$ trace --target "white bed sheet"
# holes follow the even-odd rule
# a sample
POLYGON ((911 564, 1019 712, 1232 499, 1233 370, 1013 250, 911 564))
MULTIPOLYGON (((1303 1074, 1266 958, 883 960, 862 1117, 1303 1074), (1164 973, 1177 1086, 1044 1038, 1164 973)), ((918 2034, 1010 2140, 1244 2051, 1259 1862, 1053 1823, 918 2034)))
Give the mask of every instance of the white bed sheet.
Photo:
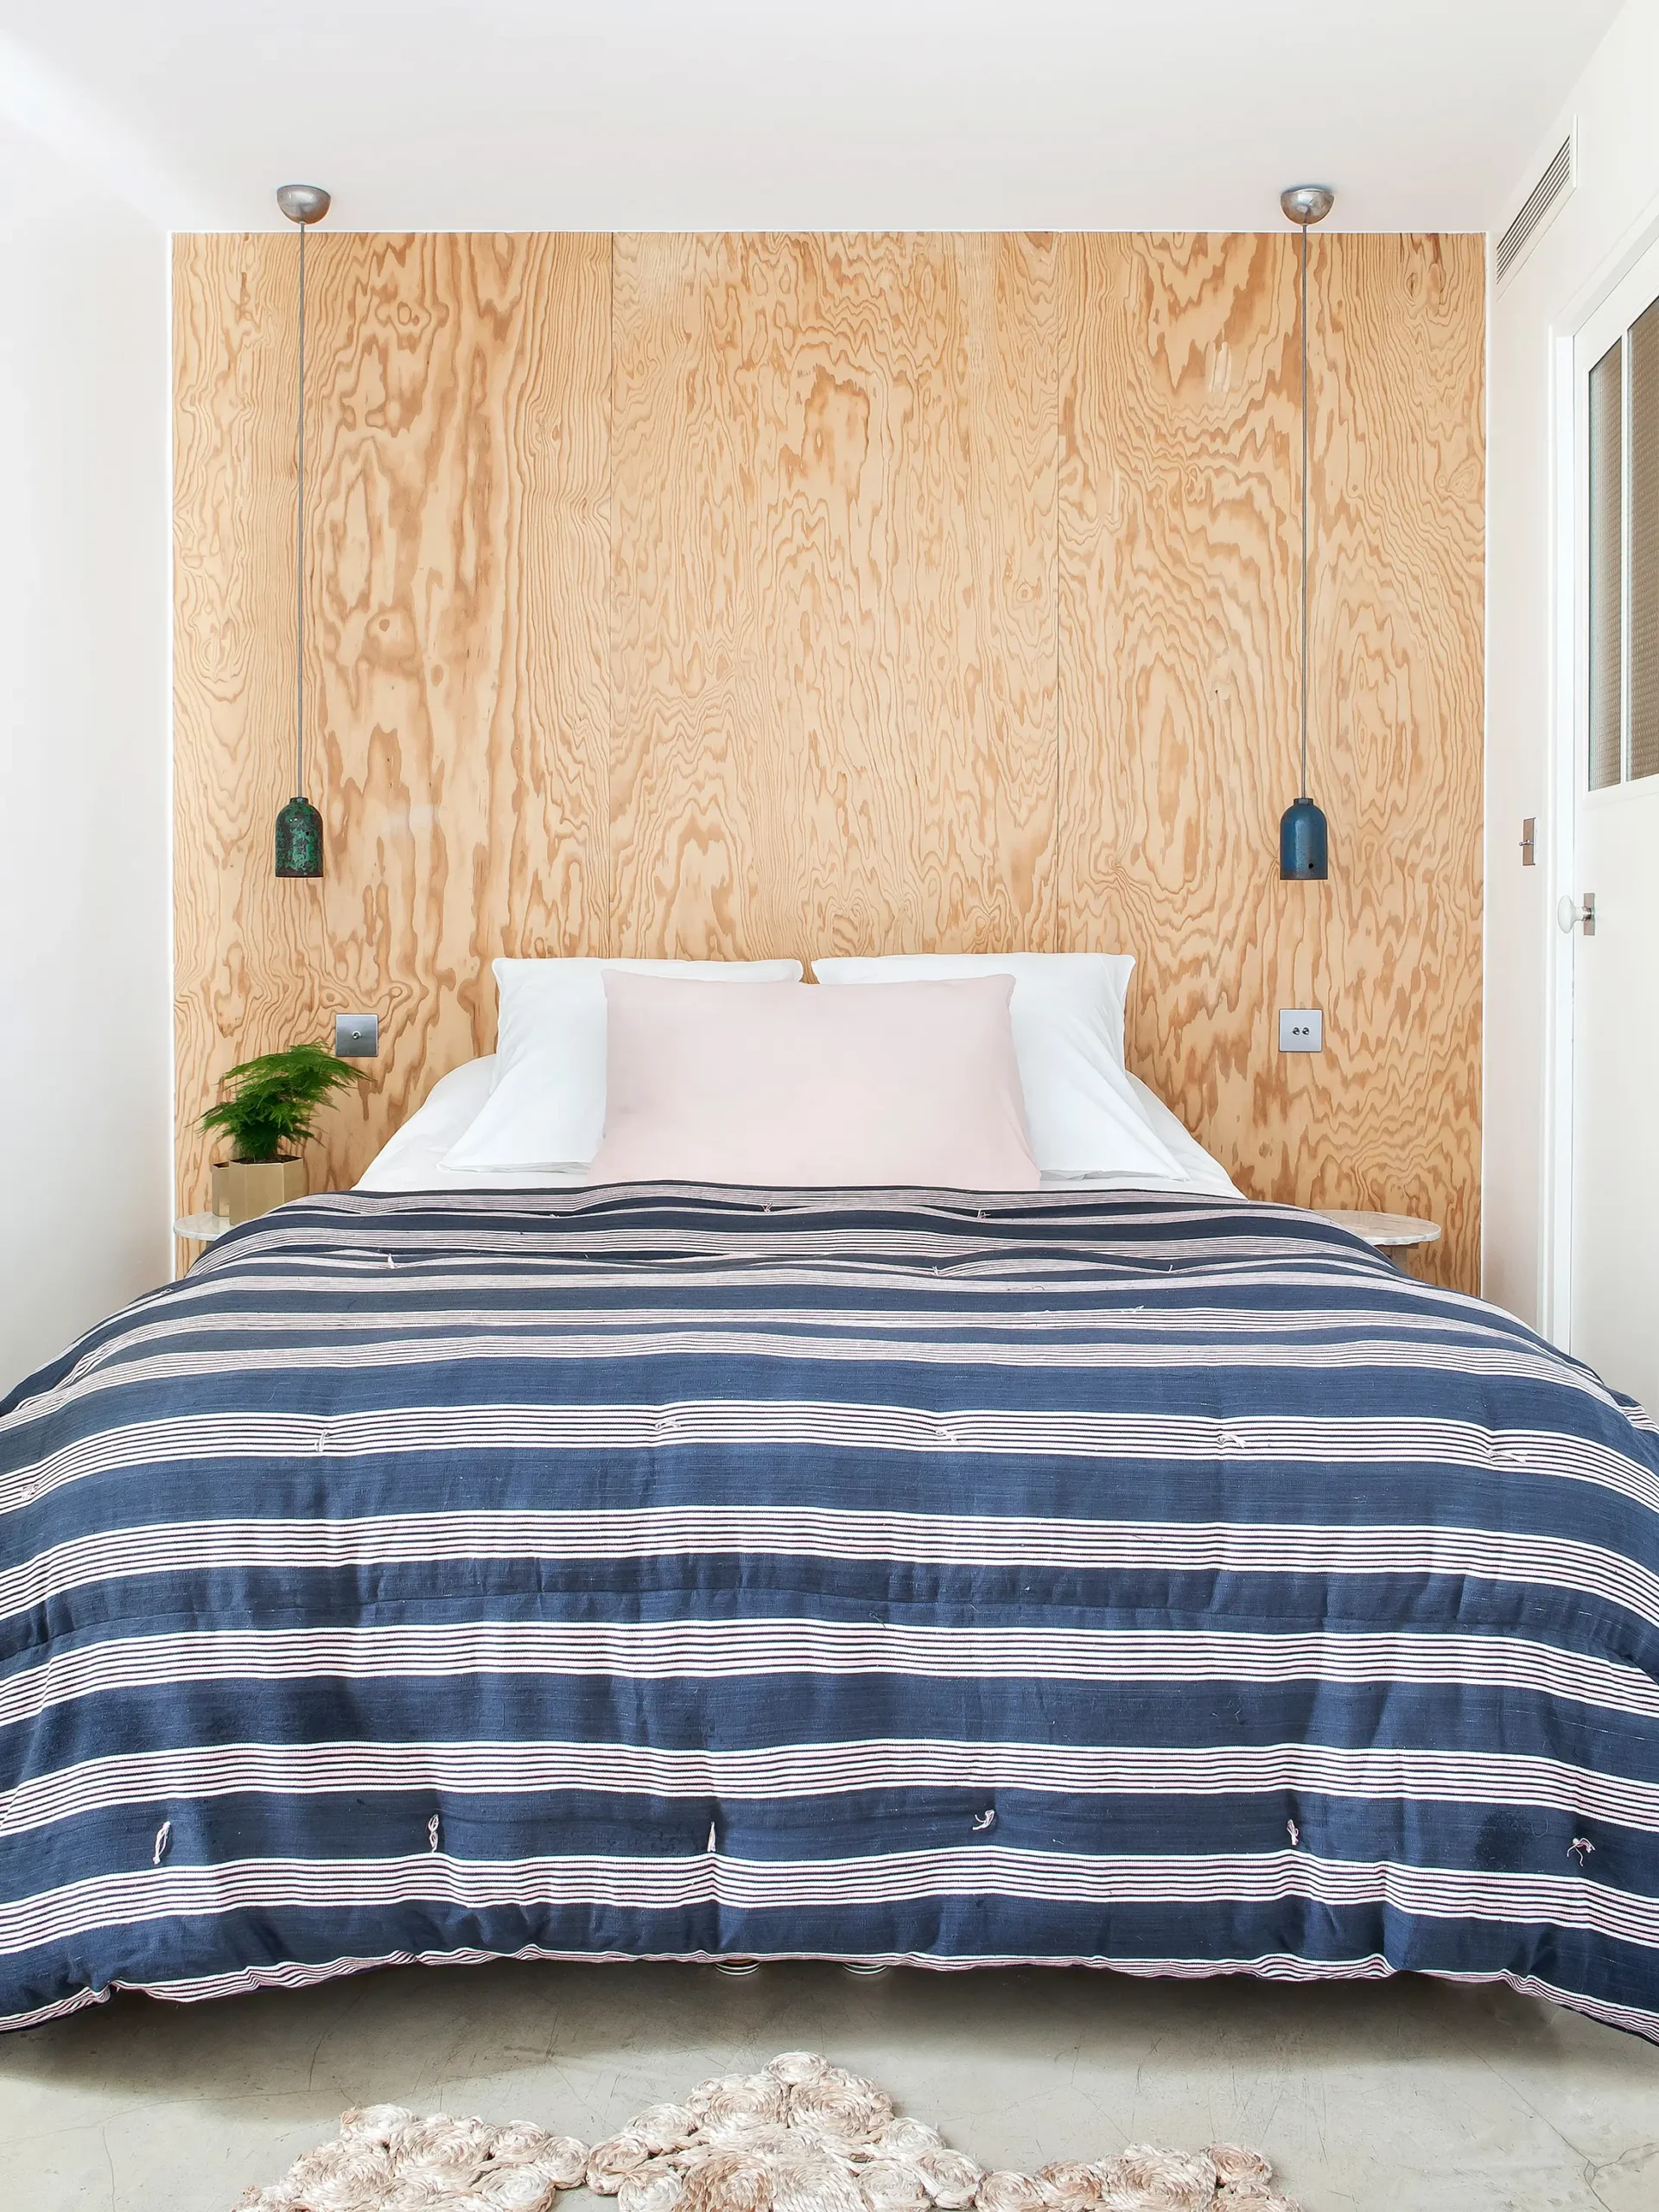
MULTIPOLYGON (((463 1064, 440 1080, 423 1106, 391 1139, 356 1185, 365 1192, 396 1192, 577 1188, 588 1181, 587 1171, 543 1172, 445 1168, 442 1160, 486 1102, 494 1077, 493 1054, 463 1064)), ((1073 1178, 1044 1174, 1045 1189, 1144 1189, 1212 1196, 1241 1196, 1224 1170, 1147 1085, 1130 1076, 1135 1098, 1151 1128, 1175 1159, 1179 1176, 1154 1179, 1141 1175, 1110 1175, 1073 1178)))

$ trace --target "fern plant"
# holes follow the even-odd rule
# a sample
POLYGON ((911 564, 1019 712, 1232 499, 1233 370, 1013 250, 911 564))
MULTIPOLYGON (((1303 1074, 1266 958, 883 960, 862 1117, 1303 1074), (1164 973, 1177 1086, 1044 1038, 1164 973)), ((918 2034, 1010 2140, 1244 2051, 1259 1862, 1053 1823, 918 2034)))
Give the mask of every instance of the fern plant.
POLYGON ((221 1132, 230 1140, 234 1160, 245 1163, 267 1163, 297 1155, 299 1148, 313 1137, 312 1122, 320 1107, 337 1091, 365 1080, 365 1073, 318 1045, 301 1045, 283 1052, 264 1054, 230 1070, 221 1080, 226 1095, 200 1117, 200 1127, 207 1132, 221 1132))

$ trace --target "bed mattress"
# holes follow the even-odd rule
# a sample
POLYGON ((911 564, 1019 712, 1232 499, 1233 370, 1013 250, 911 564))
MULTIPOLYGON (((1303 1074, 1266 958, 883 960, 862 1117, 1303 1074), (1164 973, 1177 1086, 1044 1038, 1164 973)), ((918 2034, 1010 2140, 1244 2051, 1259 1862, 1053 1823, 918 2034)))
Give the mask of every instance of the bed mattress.
POLYGON ((342 1194, 302 1201, 227 1235, 186 1277, 102 1325, 0 1408, 0 2017, 18 2027, 134 1987, 175 1999, 315 1980, 404 1959, 825 1956, 960 1967, 1005 1961, 1075 1961, 1146 1974, 1371 1976, 1406 1970, 1512 1984, 1659 2038, 1659 1445, 1642 1413, 1501 1312, 1412 1279, 1316 1216, 1219 1197, 752 1192, 667 1186, 467 1196, 342 1194))

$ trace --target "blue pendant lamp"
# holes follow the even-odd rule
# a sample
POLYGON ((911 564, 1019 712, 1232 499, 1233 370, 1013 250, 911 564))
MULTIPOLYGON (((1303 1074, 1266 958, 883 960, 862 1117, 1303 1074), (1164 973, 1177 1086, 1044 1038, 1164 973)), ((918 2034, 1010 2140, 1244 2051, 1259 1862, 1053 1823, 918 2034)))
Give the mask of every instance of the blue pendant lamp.
POLYGON ((298 397, 296 444, 296 792, 276 817, 275 837, 275 873, 277 877, 320 878, 322 874, 322 819, 317 809, 304 796, 303 741, 305 564, 304 560, 304 387, 305 242, 307 228, 327 214, 332 197, 327 190, 315 186, 289 185, 278 188, 276 196, 282 213, 299 226, 298 397))
POLYGON ((1306 185, 1285 189, 1280 200, 1286 217, 1300 228, 1301 525, 1300 775, 1298 798, 1283 814, 1280 827, 1280 866, 1283 880, 1325 880, 1329 873, 1328 830, 1325 815, 1307 794, 1309 568, 1308 564, 1309 504, 1307 364, 1307 232, 1309 226, 1325 218, 1334 203, 1334 192, 1326 186, 1306 185))

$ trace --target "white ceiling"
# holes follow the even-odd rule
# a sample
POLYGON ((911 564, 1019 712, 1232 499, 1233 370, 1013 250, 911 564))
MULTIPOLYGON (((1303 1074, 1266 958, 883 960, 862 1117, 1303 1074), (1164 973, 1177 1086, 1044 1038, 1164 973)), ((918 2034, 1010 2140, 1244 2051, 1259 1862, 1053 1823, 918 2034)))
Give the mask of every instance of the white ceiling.
POLYGON ((1268 228, 1281 186, 1314 178, 1338 187, 1334 227, 1484 230, 1502 216, 1619 0, 1325 0, 1322 7, 1249 0, 319 0, 283 8, 268 0, 0 0, 0 107, 55 118, 52 133, 102 145, 106 163, 134 172, 134 193, 175 227, 282 227, 270 192, 288 179, 323 182, 335 194, 334 226, 358 229, 849 227, 1268 228))

